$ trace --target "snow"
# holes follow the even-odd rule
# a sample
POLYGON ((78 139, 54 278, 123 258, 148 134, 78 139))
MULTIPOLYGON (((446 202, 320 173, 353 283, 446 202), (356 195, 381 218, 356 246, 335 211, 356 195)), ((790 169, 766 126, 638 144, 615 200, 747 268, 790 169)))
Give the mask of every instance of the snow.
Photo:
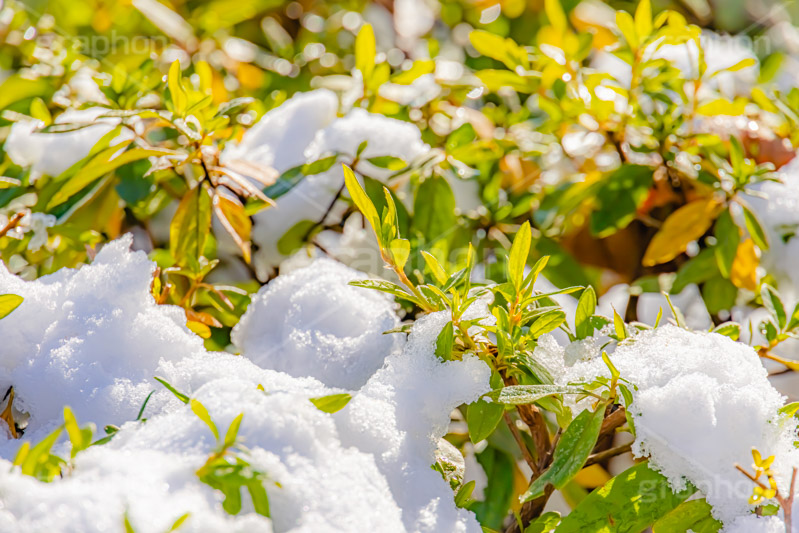
POLYGON ((332 260, 323 258, 315 261, 308 266, 277 278, 261 289, 255 296, 243 317, 233 330, 232 339, 246 357, 262 367, 281 371, 294 376, 311 376, 331 387, 354 389, 361 387, 371 375, 381 367, 386 356, 401 348, 404 335, 398 334, 383 335, 385 331, 398 327, 400 322, 394 311, 392 302, 380 293, 348 285, 351 281, 365 278, 358 272, 332 260))
MULTIPOLYGON (((337 103, 331 91, 320 89, 292 97, 282 105, 266 114, 244 137, 241 143, 227 147, 222 154, 222 162, 238 159, 270 166, 282 173, 290 168, 336 153, 343 155, 342 161, 348 164, 353 160, 361 143, 367 141, 367 146, 355 171, 383 181, 392 173, 368 163, 365 159, 380 156, 394 156, 409 162, 430 148, 422 142, 420 130, 412 124, 370 113, 362 109, 354 109, 342 118, 335 119, 337 103)), ((258 249, 252 258, 260 279, 267 279, 275 267, 287 257, 278 251, 278 241, 290 229, 302 220, 319 221, 328 210, 343 184, 343 171, 338 163, 325 172, 306 177, 290 191, 277 199, 276 207, 263 210, 256 215, 252 238, 258 249)), ((337 221, 341 215, 340 206, 335 206, 326 222, 337 221)))
MULTIPOLYGON (((21 306, 0 322, 0 331, 6 344, 0 359, 0 387, 4 393, 10 385, 14 386, 18 398, 32 416, 28 433, 34 439, 51 430, 53 420, 60 419, 63 406, 70 405, 82 420, 92 420, 101 426, 133 419, 150 389, 146 381, 151 378, 160 360, 178 360, 202 349, 202 342, 185 328, 185 316, 180 308, 156 305, 148 291, 154 266, 143 252, 129 252, 131 237, 127 236, 103 247, 92 264, 78 270, 64 269, 33 282, 25 282, 0 267, 0 294, 9 293, 25 298, 21 306), (59 391, 49 395, 44 391, 59 391)), ((0 451, 6 447, 0 442, 0 451)))
MULTIPOLYGON (((121 122, 117 118, 98 118, 109 110, 99 107, 93 107, 82 110, 69 109, 55 118, 54 124, 91 124, 85 127, 71 131, 54 133, 42 133, 37 131, 45 125, 39 120, 23 120, 14 124, 4 145, 4 149, 14 163, 23 167, 30 167, 32 179, 43 175, 58 176, 79 161, 88 156, 95 144, 105 135, 112 131, 121 122)), ((120 142, 132 137, 131 132, 123 130, 114 142, 120 142)))
MULTIPOLYGON (((750 467, 752 446, 766 456, 775 455, 774 471, 790 477, 792 465, 797 464, 797 453, 792 444, 796 425, 794 420, 779 423, 778 412, 785 400, 769 383, 766 371, 752 348, 717 334, 692 332, 673 326, 663 326, 639 334, 616 348, 610 358, 623 376, 638 388, 633 393, 634 400, 629 408, 635 421, 636 437, 632 452, 639 457, 648 456, 653 467, 668 477, 673 488, 681 489, 690 481, 706 495, 715 516, 726 524, 751 511, 747 502, 753 484, 734 468, 735 464, 750 467)), ((563 373, 562 382, 590 380, 596 375, 609 375, 603 361, 595 357, 589 361, 578 362, 563 373)), ((783 478, 779 480, 784 486, 788 480, 783 478)))
MULTIPOLYGON (((447 430, 451 409, 488 391, 489 368, 476 357, 442 363, 434 354, 436 338, 448 317, 440 312, 418 321, 404 346, 386 336, 389 356, 361 353, 358 381, 349 404, 333 415, 318 410, 308 399, 340 392, 311 377, 298 377, 257 366, 259 353, 264 354, 281 329, 267 322, 284 311, 283 327, 328 337, 320 344, 333 351, 305 352, 305 356, 327 356, 351 341, 353 333, 373 339, 382 333, 381 321, 396 322, 390 301, 344 283, 358 274, 327 259, 275 280, 257 297, 234 337, 245 348, 245 356, 205 352, 201 340, 184 328, 181 309, 155 305, 148 289, 153 266, 142 252, 129 252, 130 236, 106 245, 91 265, 26 282, 0 270, 1 291, 23 295, 25 302, 0 323, 8 347, 0 358, 0 385, 13 384, 31 418, 25 437, 37 441, 61 422, 61 406, 70 404, 80 423, 115 423, 123 426, 110 443, 80 452, 65 477, 46 484, 8 470, 19 440, 0 445, 0 530, 13 533, 30 531, 81 532, 122 531, 125 513, 138 533, 165 532, 180 515, 191 513, 181 532, 276 531, 302 532, 376 530, 391 532, 480 532, 474 514, 455 507, 450 486, 429 466, 434 463, 439 440, 447 430), (210 430, 183 404, 150 377, 159 374, 179 390, 202 402, 222 432, 239 413, 245 413, 239 434, 250 464, 267 475, 266 487, 272 509, 271 521, 254 513, 247 497, 238 517, 227 516, 221 509, 219 495, 194 475, 215 446, 210 430), (147 422, 131 421, 148 391, 156 390, 144 413, 147 422), (310 319, 340 305, 344 311, 322 320, 312 332, 310 319), (255 362, 245 357, 252 351, 255 362)), ((488 317, 486 303, 477 301, 468 312, 468 318, 488 317)), ((299 355, 307 347, 289 337, 285 348, 299 355)), ((54 452, 68 456, 69 445, 61 441, 54 452)))
POLYGON ((777 278, 781 294, 795 300, 799 295, 799 273, 795 267, 795 260, 799 255, 799 240, 794 236, 799 225, 799 161, 795 158, 781 168, 778 174, 779 181, 764 181, 750 188, 754 193, 747 200, 767 233, 769 240, 769 249, 762 254, 762 265, 768 272, 777 278))

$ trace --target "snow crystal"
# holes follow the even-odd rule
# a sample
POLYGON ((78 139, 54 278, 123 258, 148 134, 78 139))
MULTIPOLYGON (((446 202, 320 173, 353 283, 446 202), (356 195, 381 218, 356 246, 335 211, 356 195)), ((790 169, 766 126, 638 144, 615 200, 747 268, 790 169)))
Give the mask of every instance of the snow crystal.
POLYGON ((348 282, 365 277, 356 271, 329 259, 318 259, 308 266, 277 278, 261 289, 255 296, 243 317, 233 330, 232 339, 246 357, 262 367, 282 371, 294 376, 312 376, 329 386, 350 389, 360 388, 371 375, 381 367, 386 356, 401 347, 403 335, 383 333, 398 326, 399 320, 389 299, 373 290, 350 286, 348 282))
POLYGON ((776 516, 772 516, 760 517, 756 515, 749 515, 738 517, 727 526, 722 529, 723 533, 785 533, 785 526, 782 519, 776 516))
MULTIPOLYGON (((95 107, 82 110, 69 109, 54 119, 55 124, 91 124, 72 131, 53 133, 42 133, 37 131, 45 124, 38 120, 24 120, 14 124, 5 143, 4 148, 13 162, 23 167, 30 167, 33 178, 43 175, 57 176, 88 155, 96 143, 105 135, 111 132, 119 123, 119 118, 98 118, 109 110, 104 108, 95 107)), ((114 142, 120 142, 132 137, 131 132, 123 130, 114 142)))
MULTIPOLYGON (((756 447, 764 456, 775 455, 774 470, 788 477, 795 460, 791 434, 796 427, 781 427, 777 414, 784 398, 769 384, 766 372, 752 348, 717 334, 692 332, 672 326, 664 326, 640 334, 617 347, 611 358, 623 377, 637 387, 630 410, 635 420, 636 439, 632 450, 636 456, 650 456, 650 464, 666 476, 675 489, 684 488, 687 480, 699 488, 713 507, 713 514, 726 523, 750 511, 747 500, 752 490, 752 483, 733 467, 736 463, 748 468, 752 460, 751 449, 756 447)), ((595 358, 588 362, 578 362, 564 375, 563 382, 591 380, 598 375, 609 375, 601 360, 595 358)))

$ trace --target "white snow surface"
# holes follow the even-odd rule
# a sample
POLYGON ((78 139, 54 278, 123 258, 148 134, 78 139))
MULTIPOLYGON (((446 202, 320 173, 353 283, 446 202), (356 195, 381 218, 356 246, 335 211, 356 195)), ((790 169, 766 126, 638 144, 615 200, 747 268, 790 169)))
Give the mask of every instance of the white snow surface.
MULTIPOLYGON (((777 414, 785 399, 769 383, 766 372, 753 348, 718 334, 694 332, 668 325, 640 333, 631 340, 619 345, 610 356, 623 377, 638 388, 632 391, 634 399, 629 409, 633 416, 637 435, 633 447, 634 455, 650 457, 650 465, 668 477, 673 489, 683 489, 689 481, 702 491, 713 508, 713 514, 726 525, 752 511, 747 502, 753 487, 751 482, 735 469, 735 463, 751 469, 753 446, 765 457, 775 455, 774 471, 788 477, 794 465, 799 464, 792 436, 796 430, 796 420, 781 421, 777 414)), ((604 364, 596 355, 588 360, 579 360, 560 374, 563 383, 589 380, 598 375, 610 375, 604 364)), ((547 361, 550 365, 556 348, 546 345, 547 361)), ((788 478, 779 480, 787 490, 788 478)))
MULTIPOLYGON (((474 514, 455 507, 450 486, 431 467, 439 438, 446 432, 450 410, 489 391, 489 368, 476 358, 443 363, 434 356, 435 339, 448 318, 438 313, 418 321, 403 348, 392 352, 378 370, 375 355, 364 359, 372 372, 347 406, 333 415, 318 410, 308 399, 342 391, 314 380, 259 367, 245 357, 205 351, 200 340, 182 326, 181 309, 155 305, 148 291, 153 266, 141 252, 128 252, 130 236, 106 245, 93 264, 25 283, 0 269, 1 291, 23 295, 25 302, 0 323, 6 346, 0 356, 0 385, 13 384, 32 419, 25 436, 36 442, 61 422, 61 406, 70 404, 80 423, 115 423, 123 426, 110 443, 79 453, 69 474, 48 484, 11 471, 9 463, 21 441, 6 440, 0 449, 0 532, 122 532, 125 512, 137 533, 164 532, 182 514, 191 513, 181 532, 321 531, 480 532, 474 514), (233 518, 222 510, 219 495, 194 475, 216 445, 210 430, 181 402, 149 377, 160 375, 178 389, 203 403, 222 433, 239 413, 245 413, 239 434, 251 464, 281 486, 266 483, 272 514, 271 520, 255 514, 247 496, 241 513, 233 518), (146 393, 156 390, 145 411, 146 422, 132 421, 146 393)), ((331 285, 342 284, 354 273, 325 261, 295 273, 293 279, 266 289, 266 297, 250 313, 250 327, 237 330, 238 341, 258 352, 281 339, 279 329, 274 335, 256 328, 255 318, 286 297, 297 320, 304 321, 315 312, 343 303, 354 323, 370 324, 376 311, 390 317, 390 303, 373 301, 363 309, 345 299, 361 300, 348 289, 317 290, 315 297, 290 298, 279 293, 306 276, 327 276, 331 285)), ((342 319, 326 322, 315 334, 328 333, 345 344, 353 326, 342 319)), ((488 314, 481 302, 470 309, 471 318, 488 314)), ((68 457, 69 445, 61 440, 54 451, 68 457)))
POLYGON ((262 367, 280 371, 297 377, 312 376, 328 386, 354 390, 364 385, 369 377, 381 367, 386 356, 400 349, 404 341, 404 334, 383 334, 399 325, 400 321, 393 309, 393 302, 381 293, 348 285, 349 281, 365 279, 364 275, 333 260, 322 258, 301 269, 277 277, 255 295, 246 312, 233 330, 232 339, 246 357, 262 367))
POLYGON ((762 254, 762 262, 767 271, 778 279, 781 296, 795 301, 799 295, 799 272, 796 268, 796 259, 799 255, 799 239, 795 236, 799 227, 799 159, 795 158, 781 168, 778 174, 780 181, 764 181, 752 187, 756 195, 748 196, 747 200, 767 233, 770 248, 762 254))
MULTIPOLYGON (((33 178, 43 175, 58 176, 80 160, 88 156, 95 144, 104 136, 109 133, 121 122, 117 118, 97 118, 110 110, 100 107, 94 107, 82 110, 69 109, 54 119, 54 124, 91 124, 72 131, 52 133, 43 133, 39 131, 44 125, 41 121, 32 119, 16 122, 12 127, 4 147, 10 158, 14 163, 23 167, 29 167, 33 178)), ((120 142, 133 137, 131 132, 123 130, 114 142, 120 142)))
MULTIPOLYGON (((387 178, 391 172, 367 163, 366 159, 381 156, 393 156, 409 162, 430 148, 421 140, 421 133, 413 124, 389 118, 360 109, 353 109, 344 117, 336 118, 337 102, 334 93, 324 88, 297 95, 263 116, 260 120, 244 137, 241 143, 226 148, 222 155, 222 162, 237 159, 271 166, 281 173, 293 167, 336 153, 342 154, 345 162, 354 158, 361 143, 367 141, 367 147, 361 155, 361 161, 354 170, 380 180, 387 178)), ((287 257, 278 252, 278 241, 290 229, 302 220, 319 221, 327 211, 344 182, 341 165, 337 163, 326 172, 306 177, 290 191, 277 199, 277 206, 256 213, 252 238, 258 249, 254 255, 253 262, 261 279, 266 279, 275 267, 287 257)), ((328 223, 336 221, 341 215, 341 210, 334 209, 329 214, 328 223)))

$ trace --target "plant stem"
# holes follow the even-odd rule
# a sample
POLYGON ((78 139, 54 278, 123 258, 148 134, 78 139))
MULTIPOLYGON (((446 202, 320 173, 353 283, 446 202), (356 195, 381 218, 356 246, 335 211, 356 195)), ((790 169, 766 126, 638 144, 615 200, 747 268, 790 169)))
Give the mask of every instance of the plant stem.
POLYGON ((632 442, 590 455, 583 466, 586 467, 599 463, 616 456, 631 451, 632 442))

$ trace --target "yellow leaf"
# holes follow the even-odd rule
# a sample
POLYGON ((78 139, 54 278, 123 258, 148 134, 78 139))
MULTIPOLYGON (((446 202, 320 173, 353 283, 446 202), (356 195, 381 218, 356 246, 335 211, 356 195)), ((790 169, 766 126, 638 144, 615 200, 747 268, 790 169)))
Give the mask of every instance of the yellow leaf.
POLYGON ((561 32, 567 30, 567 20, 562 6, 560 0, 545 0, 545 11, 552 27, 561 32))
POLYGON ((219 192, 213 196, 213 207, 217 217, 241 250, 245 262, 249 264, 251 256, 251 235, 252 223, 250 217, 247 215, 244 207, 237 197, 219 192))
POLYGON ((652 266, 670 261, 685 251, 689 243, 701 237, 709 228, 723 206, 713 198, 706 198, 693 201, 683 206, 674 212, 666 219, 661 228, 651 241, 642 260, 644 266, 652 266))
POLYGON ((628 13, 624 11, 620 11, 616 13, 616 20, 617 26, 627 42, 630 48, 634 50, 638 48, 639 44, 639 41, 633 17, 628 13))
POLYGON ((581 470, 573 479, 583 488, 592 489, 602 486, 612 478, 605 469, 598 464, 595 464, 581 470))
POLYGON ((697 113, 706 116, 726 115, 733 116, 739 116, 744 114, 747 101, 744 99, 736 99, 735 101, 731 101, 724 98, 720 98, 698 106, 697 113))
POLYGON ((730 277, 731 282, 737 287, 753 291, 757 290, 757 269, 759 262, 755 245, 752 239, 745 239, 738 246, 731 270, 730 277))
POLYGON ((375 65, 376 51, 376 43, 373 29, 370 24, 364 24, 361 28, 356 38, 355 47, 356 67, 362 74, 364 81, 369 80, 375 65))
POLYGON ((172 100, 173 110, 176 115, 182 116, 187 104, 187 97, 184 89, 182 85, 180 61, 176 60, 170 66, 168 77, 168 87, 172 100))
POLYGON ((206 325, 200 322, 189 320, 191 321, 187 321, 187 327, 193 332, 199 336, 204 339, 210 338, 211 332, 210 328, 206 325))
POLYGON ((653 25, 651 4, 650 0, 641 0, 636 10, 634 19, 636 32, 639 39, 643 41, 651 34, 653 25))

